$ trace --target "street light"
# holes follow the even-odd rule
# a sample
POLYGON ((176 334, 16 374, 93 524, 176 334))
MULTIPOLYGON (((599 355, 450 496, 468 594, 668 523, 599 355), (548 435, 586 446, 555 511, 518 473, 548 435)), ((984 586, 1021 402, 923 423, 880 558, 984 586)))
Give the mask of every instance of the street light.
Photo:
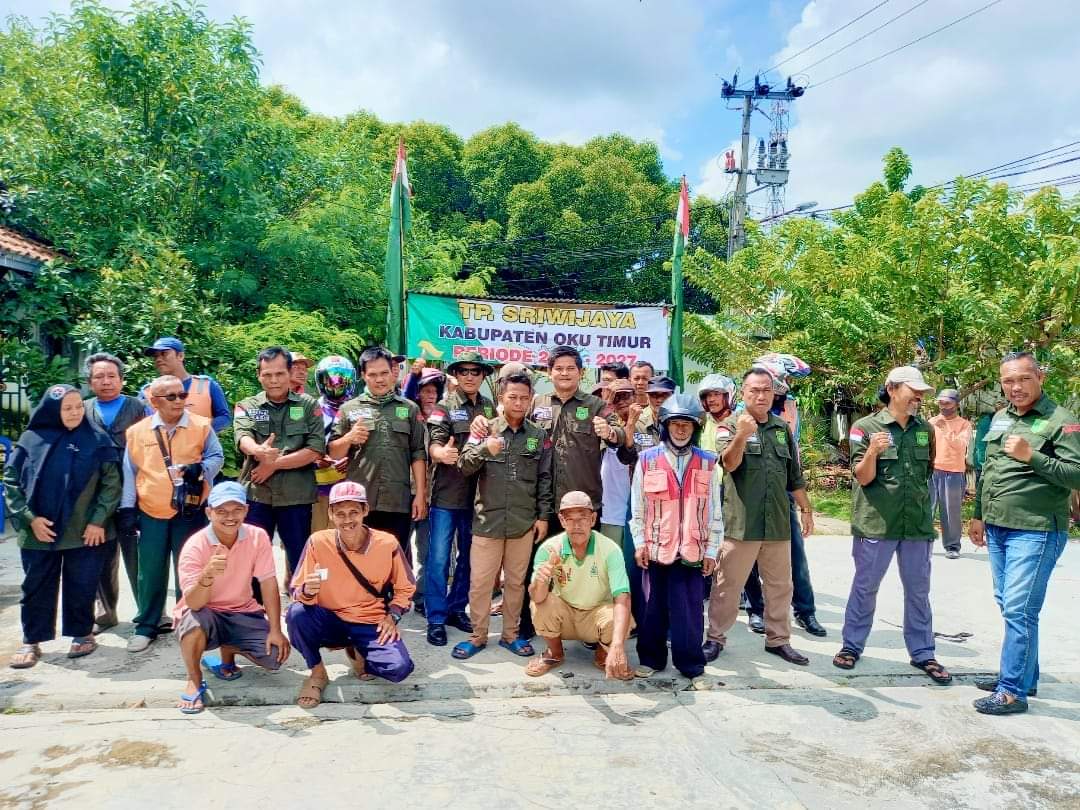
POLYGON ((814 208, 818 205, 817 201, 811 201, 802 203, 791 209, 759 220, 759 224, 778 219, 791 214, 808 210, 814 208))

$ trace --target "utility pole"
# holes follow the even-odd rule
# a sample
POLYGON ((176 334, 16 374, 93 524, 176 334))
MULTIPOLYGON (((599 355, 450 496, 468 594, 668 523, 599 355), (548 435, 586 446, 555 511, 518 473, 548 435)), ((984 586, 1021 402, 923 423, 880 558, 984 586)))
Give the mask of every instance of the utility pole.
POLYGON ((723 80, 722 97, 726 99, 743 98, 741 144, 741 151, 738 168, 734 166, 733 154, 728 153, 725 172, 737 174, 737 182, 730 213, 727 253, 728 261, 745 245, 745 232, 746 200, 751 192, 747 192, 747 177, 753 173, 759 187, 783 185, 787 182, 789 171, 785 168, 760 168, 754 172, 749 171, 750 125, 756 99, 769 99, 790 101, 803 95, 805 88, 795 85, 789 76, 784 91, 774 90, 767 84, 762 84, 756 75, 753 89, 737 89, 738 77, 737 73, 730 82, 723 80))

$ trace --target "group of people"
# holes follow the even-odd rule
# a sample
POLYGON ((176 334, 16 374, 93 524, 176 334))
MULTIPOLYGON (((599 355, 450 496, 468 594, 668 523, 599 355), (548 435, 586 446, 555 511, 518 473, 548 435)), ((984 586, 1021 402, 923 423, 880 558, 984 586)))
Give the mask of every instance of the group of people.
MULTIPOLYGON (((583 358, 573 346, 554 347, 546 370, 553 390, 539 395, 532 371, 513 362, 496 369, 478 352, 463 351, 442 371, 372 346, 355 366, 341 355, 313 361, 280 347, 265 348, 255 361, 261 392, 229 407, 220 386, 209 377, 187 373, 182 342, 165 336, 146 348, 160 374, 133 397, 124 394, 124 365, 114 355, 94 354, 88 362, 89 401, 70 385, 48 389, 4 470, 5 495, 23 554, 23 646, 10 661, 17 669, 36 665, 41 643, 55 638, 58 589, 63 588, 62 634, 72 637, 70 658, 94 652, 94 635, 118 624, 119 563, 122 559, 137 605, 128 651, 144 652, 162 632, 176 632, 189 678, 179 703, 185 714, 203 710, 207 672, 224 681, 242 677, 237 655, 268 669, 279 669, 295 647, 309 669, 297 699, 304 708, 318 705, 329 681, 322 650, 343 648, 357 677, 401 681, 414 669, 397 624, 411 608, 427 618, 426 643, 448 646, 448 627, 463 633, 450 655, 464 661, 486 650, 492 613, 502 613, 500 648, 530 660, 524 673, 538 677, 563 664, 567 640, 593 648, 595 665, 609 678, 649 677, 669 664, 702 689, 706 665, 719 657, 743 604, 768 653, 798 666, 810 661, 791 646, 791 622, 820 637, 803 540, 815 527, 798 451, 799 415, 790 388, 792 369, 772 355, 760 359, 736 382, 722 375, 708 375, 693 398, 645 362, 605 366, 593 391, 582 391, 583 358), (217 434, 230 425, 240 464, 238 481, 219 480, 224 456, 217 434), (276 533, 285 551, 285 606, 270 544, 276 533), (175 610, 165 615, 170 567, 175 571, 175 610), (632 668, 626 651, 634 638, 639 666, 632 668), (305 393, 312 365, 318 398, 305 393), (494 401, 482 392, 492 374, 494 401)), ((869 638, 878 587, 895 554, 905 592, 904 636, 912 664, 940 684, 952 679, 935 655, 929 595, 934 503, 942 503, 945 549, 960 521, 952 469, 971 443, 946 406, 960 396, 941 392, 941 428, 918 415, 930 388, 915 367, 899 367, 885 379, 881 410, 856 422, 850 431, 855 571, 835 667, 855 668, 869 638)), ((1029 353, 1004 360, 1000 380, 1007 400, 986 433, 971 540, 990 547, 995 593, 1007 627, 1000 678, 980 685, 993 693, 975 704, 982 713, 1023 711, 1038 682, 1038 614, 1051 570, 1066 541, 1070 489, 1080 488, 1080 429, 1074 417, 1042 393, 1043 372, 1029 353)))

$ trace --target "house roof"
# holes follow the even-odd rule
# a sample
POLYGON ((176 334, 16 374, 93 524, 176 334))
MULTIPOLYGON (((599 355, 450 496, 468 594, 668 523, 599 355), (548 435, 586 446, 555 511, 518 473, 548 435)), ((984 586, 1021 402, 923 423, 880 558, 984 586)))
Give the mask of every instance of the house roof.
POLYGON ((60 257, 61 253, 42 242, 8 227, 0 225, 0 252, 8 253, 37 262, 43 263, 60 257))

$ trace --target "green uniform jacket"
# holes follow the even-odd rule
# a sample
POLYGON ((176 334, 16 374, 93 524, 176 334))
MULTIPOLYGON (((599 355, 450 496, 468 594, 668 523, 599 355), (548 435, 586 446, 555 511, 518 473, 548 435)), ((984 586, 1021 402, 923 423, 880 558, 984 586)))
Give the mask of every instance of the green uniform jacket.
POLYGON ((413 402, 397 394, 381 406, 366 392, 342 404, 331 432, 331 442, 347 434, 357 420, 362 420, 369 426, 369 437, 364 444, 351 446, 348 455, 350 461, 346 474, 347 479, 365 486, 370 507, 374 511, 405 513, 411 512, 411 464, 415 461, 427 461, 426 432, 420 408, 413 402))
MULTIPOLYGON (((494 418, 495 410, 491 401, 478 392, 475 404, 458 390, 446 397, 436 405, 426 422, 431 445, 444 446, 453 435, 458 452, 463 450, 469 437, 471 422, 478 414, 490 419, 494 418)), ((433 463, 431 506, 449 509, 468 509, 472 507, 475 494, 475 479, 471 476, 465 476, 456 465, 433 463)))
POLYGON ((1063 532, 1068 530, 1070 490, 1080 489, 1080 424, 1074 415, 1044 395, 1027 413, 1020 417, 1011 405, 995 414, 983 441, 985 445, 985 460, 976 494, 975 517, 994 525, 1018 530, 1063 532), (1011 435, 1023 436, 1033 448, 1032 458, 1026 463, 1014 459, 1003 452, 1004 440, 1011 435))
MULTIPOLYGON (((280 449, 283 455, 306 449, 314 450, 321 457, 327 451, 322 414, 316 400, 309 395, 290 392, 286 401, 279 403, 270 402, 263 391, 238 403, 234 409, 233 426, 235 441, 238 453, 242 437, 248 436, 258 443, 265 441, 271 434, 275 435, 274 447, 280 449)), ((280 507, 314 503, 317 495, 314 463, 295 469, 277 471, 263 485, 250 482, 250 475, 257 462, 245 454, 239 481, 247 486, 249 500, 255 502, 280 507)))
POLYGON ((7 517, 18 533, 18 543, 21 548, 31 550, 65 550, 84 546, 83 533, 89 524, 105 527, 119 504, 122 492, 122 482, 119 466, 112 463, 101 465, 98 472, 92 476, 76 501, 71 517, 62 536, 52 543, 42 543, 36 540, 29 525, 35 516, 30 509, 23 492, 19 486, 17 472, 9 465, 4 468, 3 485, 7 517))
POLYGON ((544 430, 527 419, 515 432, 501 415, 490 422, 491 436, 504 438, 504 449, 498 457, 490 456, 485 440, 470 439, 459 456, 458 466, 465 475, 476 474, 477 492, 472 530, 474 535, 502 539, 517 538, 527 533, 537 519, 550 520, 553 513, 552 446, 544 430))
POLYGON ((856 537, 897 540, 931 540, 936 537, 930 499, 929 482, 932 477, 936 446, 934 427, 920 416, 910 417, 906 429, 901 427, 887 408, 858 420, 849 431, 852 470, 865 455, 873 432, 888 432, 894 441, 876 460, 876 477, 865 488, 853 479, 852 533, 856 537))
POLYGON ((724 494, 723 509, 725 537, 744 541, 791 541, 789 492, 805 488, 790 429, 780 417, 770 413, 765 423, 759 423, 756 433, 750 436, 745 446, 743 458, 738 468, 731 472, 723 470, 721 457, 735 435, 737 415, 732 415, 723 421, 717 431, 716 451, 718 456, 717 474, 724 474, 724 494))
POLYGON ((601 468, 604 445, 595 434, 591 420, 598 415, 615 429, 615 435, 607 444, 616 449, 625 441, 625 429, 612 407, 601 399, 578 390, 565 403, 554 393, 535 396, 532 405, 531 420, 546 431, 551 440, 553 448, 552 472, 555 503, 559 502, 568 491, 582 491, 589 495, 596 509, 600 509, 602 501, 601 468))

